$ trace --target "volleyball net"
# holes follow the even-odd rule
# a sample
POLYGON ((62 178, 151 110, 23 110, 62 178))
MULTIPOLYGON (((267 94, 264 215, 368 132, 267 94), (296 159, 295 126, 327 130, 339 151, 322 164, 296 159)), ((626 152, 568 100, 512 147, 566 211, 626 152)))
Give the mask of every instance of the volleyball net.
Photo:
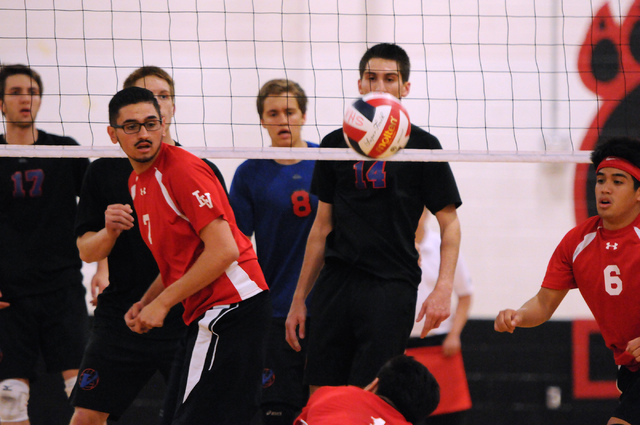
POLYGON ((260 124, 254 101, 261 85, 272 78, 290 78, 305 88, 309 101, 303 138, 316 142, 342 124, 344 108, 358 97, 358 61, 367 48, 379 42, 394 42, 406 49, 412 61, 410 94, 403 101, 413 123, 436 135, 443 145, 443 152, 400 152, 394 160, 585 163, 594 140, 605 135, 637 131, 631 121, 612 118, 638 111, 633 100, 639 58, 640 32, 635 32, 640 2, 553 1, 410 0, 263 0, 135 0, 4 0, 0 5, 0 60, 4 64, 22 63, 33 67, 43 76, 44 100, 36 122, 39 128, 75 138, 83 146, 62 148, 2 147, 1 156, 122 156, 106 135, 108 103, 130 72, 144 65, 162 66, 176 82, 176 113, 171 133, 183 146, 200 156, 218 158, 356 158, 355 153, 345 150, 322 153, 318 150, 274 149, 260 124))

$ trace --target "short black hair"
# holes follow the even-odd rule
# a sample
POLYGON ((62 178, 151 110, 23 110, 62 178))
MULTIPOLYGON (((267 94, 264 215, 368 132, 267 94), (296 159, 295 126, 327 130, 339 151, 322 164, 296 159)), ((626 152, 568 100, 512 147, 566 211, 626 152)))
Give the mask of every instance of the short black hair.
POLYGON ((33 79, 38 86, 39 96, 42 97, 43 91, 43 86, 41 77, 38 72, 37 72, 28 66, 21 64, 14 64, 10 65, 3 65, 0 70, 0 99, 4 99, 5 92, 6 88, 6 81, 8 77, 15 75, 26 75, 33 79))
POLYGON ((117 125, 117 120, 119 115, 120 109, 126 106, 134 104, 147 102, 153 104, 160 118, 162 117, 159 105, 153 93, 147 89, 133 86, 126 88, 116 93, 109 102, 109 122, 111 126, 117 125))
POLYGON ((402 79, 402 82, 405 83, 409 81, 410 71, 411 66, 409 57, 405 50, 396 44, 388 43, 380 43, 369 48, 362 57, 359 64, 359 69, 360 79, 362 79, 367 66, 370 60, 374 58, 377 58, 396 61, 398 67, 398 71, 402 79))
POLYGON ((380 370, 377 375, 379 381, 376 394, 385 397, 391 401, 408 422, 416 423, 424 419, 436 409, 440 400, 440 388, 435 378, 427 368, 412 357, 404 355, 399 355, 388 361, 380 370))
MULTIPOLYGON (((640 169, 640 139, 622 136, 599 140, 591 154, 591 160, 596 170, 601 162, 608 157, 616 157, 625 160, 640 169)), ((634 190, 640 188, 640 181, 632 176, 634 183, 634 190)))

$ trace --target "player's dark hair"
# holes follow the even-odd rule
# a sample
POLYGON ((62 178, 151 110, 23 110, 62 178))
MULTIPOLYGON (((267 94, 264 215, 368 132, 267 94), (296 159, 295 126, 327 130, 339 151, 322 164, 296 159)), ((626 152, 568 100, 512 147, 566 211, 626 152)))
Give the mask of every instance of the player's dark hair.
POLYGON ((43 91, 43 86, 41 77, 38 72, 29 67, 25 65, 19 64, 14 64, 12 65, 3 65, 0 70, 0 99, 4 99, 7 78, 14 75, 26 75, 34 80, 38 86, 39 96, 42 97, 43 91))
POLYGON ((153 93, 146 89, 134 86, 126 88, 120 91, 113 96, 109 103, 109 122, 111 126, 117 125, 117 120, 119 115, 120 109, 126 106, 134 104, 147 102, 152 104, 156 110, 159 118, 162 116, 161 114, 159 105, 153 93))
POLYGON ((436 409, 440 400, 440 388, 435 378, 425 366, 410 356, 400 355, 389 360, 380 370, 377 375, 379 381, 376 394, 390 400, 406 420, 414 424, 424 419, 436 409))
MULTIPOLYGON (((629 162, 640 169, 640 140, 633 138, 621 136, 601 140, 597 143, 591 155, 591 160, 594 166, 594 169, 597 169, 600 163, 607 157, 615 157, 623 159, 629 162)), ((634 189, 637 190, 640 186, 640 182, 636 178, 632 176, 634 183, 634 189)))
POLYGON ((398 67, 398 71, 402 79, 402 82, 405 83, 409 81, 410 71, 411 66, 409 57, 405 50, 396 44, 386 43, 380 43, 369 48, 362 57, 359 64, 359 73, 361 80, 363 77, 367 66, 370 60, 376 58, 395 61, 398 67))
POLYGON ((297 100, 299 108, 303 115, 306 114, 307 106, 307 97, 301 86, 297 83, 291 80, 285 79, 273 79, 264 84, 259 91, 256 102, 258 113, 261 119, 264 112, 264 103, 266 98, 271 95, 278 96, 288 92, 297 100))
POLYGON ((133 87, 137 81, 146 77, 153 76, 157 77, 167 82, 169 86, 170 90, 170 96, 175 104, 175 86, 173 78, 163 69, 159 67, 155 66, 144 66, 139 68, 131 73, 124 82, 123 88, 133 87))

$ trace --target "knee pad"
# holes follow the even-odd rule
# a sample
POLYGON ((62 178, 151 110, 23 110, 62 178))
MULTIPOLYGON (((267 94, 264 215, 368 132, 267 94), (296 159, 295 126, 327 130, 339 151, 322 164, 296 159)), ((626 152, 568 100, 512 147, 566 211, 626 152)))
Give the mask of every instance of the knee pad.
POLYGON ((77 380, 77 376, 72 376, 74 377, 69 378, 64 381, 65 391, 66 393, 68 398, 70 398, 72 392, 75 386, 77 380))
POLYGON ((0 423, 5 422, 16 422, 28 420, 28 413, 27 408, 29 397, 29 386, 22 381, 14 379, 9 379, 0 382, 0 423))
POLYGON ((263 425, 291 425, 297 417, 300 411, 300 409, 294 406, 284 403, 268 403, 261 405, 262 413, 263 425))

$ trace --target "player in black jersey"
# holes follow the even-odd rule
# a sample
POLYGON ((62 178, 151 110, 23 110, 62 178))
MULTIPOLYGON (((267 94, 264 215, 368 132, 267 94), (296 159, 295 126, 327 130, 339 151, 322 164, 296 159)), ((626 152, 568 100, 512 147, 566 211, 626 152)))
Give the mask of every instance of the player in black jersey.
MULTIPOLYGON (((298 338, 305 337, 306 308, 304 301, 313 286, 315 291, 309 310, 313 318, 308 345, 306 380, 312 391, 320 385, 367 385, 374 377, 375 372, 390 358, 403 353, 413 325, 417 288, 421 277, 414 235, 425 206, 435 215, 440 226, 442 239, 441 250, 442 261, 435 289, 422 306, 420 316, 426 316, 423 336, 449 316, 452 284, 460 244, 460 227, 456 211, 461 202, 453 174, 447 163, 360 161, 316 161, 311 191, 320 197, 317 215, 308 239, 303 266, 286 324, 288 342, 295 349, 300 350, 298 338)), ((408 95, 410 63, 406 51, 394 44, 383 43, 371 47, 361 59, 358 86, 361 95, 371 92, 387 92, 399 98, 408 95)), ((413 125, 407 149, 442 149, 436 137, 413 125)), ((327 135, 320 147, 347 147, 341 128, 327 135)))
MULTIPOLYGON (((76 228, 81 255, 85 261, 99 261, 98 270, 92 283, 94 295, 99 294, 92 333, 83 360, 77 385, 72 396, 75 411, 71 425, 104 424, 108 418, 117 419, 123 414, 149 379, 158 371, 168 380, 176 345, 186 330, 182 317, 183 307, 180 303, 170 311, 162 327, 156 328, 145 334, 134 333, 125 325, 124 316, 134 302, 138 302, 159 273, 156 262, 141 237, 127 182, 133 168, 127 158, 100 158, 90 165, 83 185, 76 228)), ((135 71, 125 80, 124 87, 138 86, 151 90, 158 101, 166 128, 164 143, 176 145, 171 136, 170 127, 175 109, 175 96, 174 81, 166 71, 154 66, 145 66, 135 71)), ((213 170, 224 187, 224 179, 215 164, 206 161, 213 170)))
MULTIPOLYGON (((41 352, 48 372, 62 372, 67 395, 73 387, 85 344, 87 316, 84 287, 82 283, 81 263, 75 243, 73 229, 77 206, 76 201, 89 160, 78 158, 19 158, 1 157, 0 163, 0 295, 0 335, 0 423, 28 424, 29 381, 33 379, 37 359, 41 352)), ((77 145, 76 140, 47 133, 34 127, 42 98, 42 80, 37 72, 24 65, 4 65, 0 71, 0 104, 5 122, 6 133, 0 136, 0 145, 77 145)))

